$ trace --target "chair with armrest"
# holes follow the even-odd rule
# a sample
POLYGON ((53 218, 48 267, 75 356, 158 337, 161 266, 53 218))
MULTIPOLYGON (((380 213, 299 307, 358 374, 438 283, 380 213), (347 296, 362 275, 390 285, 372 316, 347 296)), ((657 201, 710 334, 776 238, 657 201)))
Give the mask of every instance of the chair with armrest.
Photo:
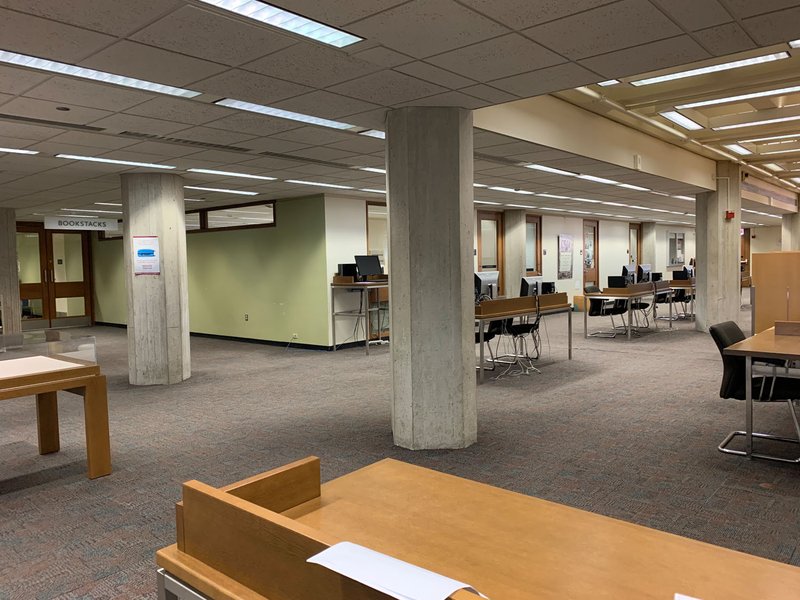
MULTIPOLYGON (((488 326, 484 332, 484 342, 489 351, 490 361, 493 367, 485 369, 492 371, 496 369, 496 360, 490 344, 489 342, 494 339, 497 335, 501 335, 503 333, 504 329, 505 320, 494 320, 489 322, 488 326)), ((480 344, 480 334, 476 330, 475 335, 475 344, 480 344)), ((476 369, 480 368, 476 365, 476 369)))
MULTIPOLYGON (((724 349, 745 339, 745 335, 734 321, 728 321, 710 327, 710 333, 716 344, 723 361, 723 375, 720 390, 720 398, 746 400, 746 369, 744 357, 724 354, 724 349)), ((800 444, 800 424, 793 402, 800 398, 800 380, 784 377, 770 377, 758 376, 752 378, 753 398, 761 402, 771 402, 786 401, 789 408, 797 439, 755 432, 751 435, 755 438, 800 444)), ((746 431, 733 431, 717 446, 721 452, 738 455, 746 455, 745 451, 726 448, 736 436, 746 436, 746 431)), ((764 364, 782 368, 786 367, 785 361, 765 358, 763 359, 754 359, 754 363, 764 364)), ((752 454, 757 457, 782 462, 800 463, 800 458, 790 459, 764 454, 752 454)))
MULTIPOLYGON (((589 336, 614 338, 617 334, 617 328, 614 319, 615 315, 624 315, 627 311, 627 300, 608 301, 602 298, 593 298, 586 296, 589 300, 588 311, 588 316, 610 316, 612 324, 612 331, 599 331, 589 334, 589 336)), ((601 292, 600 288, 594 285, 589 285, 584 288, 585 294, 593 294, 601 292)))

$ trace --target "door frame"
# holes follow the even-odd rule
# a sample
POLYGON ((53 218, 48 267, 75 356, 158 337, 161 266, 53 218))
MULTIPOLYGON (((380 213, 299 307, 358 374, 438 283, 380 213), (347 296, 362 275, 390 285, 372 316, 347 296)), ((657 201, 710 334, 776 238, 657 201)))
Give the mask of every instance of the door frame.
MULTIPOLYGON (((642 246, 642 223, 629 223, 628 238, 628 249, 629 261, 631 256, 630 239, 630 232, 635 230, 637 233, 636 256, 637 261, 634 261, 637 267, 642 264, 641 260, 642 246)), ((656 268, 653 264, 652 269, 656 268)))
POLYGON ((504 213, 501 211, 478 210, 476 216, 477 228, 476 226, 477 244, 477 263, 476 267, 478 271, 482 271, 481 261, 482 251, 482 241, 481 220, 492 220, 496 222, 497 240, 497 268, 492 270, 499 271, 498 284, 498 294, 504 294, 504 281, 505 277, 504 270, 504 213))
POLYGON ((594 229, 594 269, 596 273, 596 279, 595 284, 602 289, 600 285, 599 252, 599 220, 589 219, 582 219, 582 231, 581 236, 583 252, 581 258, 583 288, 587 286, 586 279, 585 259, 586 255, 585 235, 587 225, 593 225, 594 229))

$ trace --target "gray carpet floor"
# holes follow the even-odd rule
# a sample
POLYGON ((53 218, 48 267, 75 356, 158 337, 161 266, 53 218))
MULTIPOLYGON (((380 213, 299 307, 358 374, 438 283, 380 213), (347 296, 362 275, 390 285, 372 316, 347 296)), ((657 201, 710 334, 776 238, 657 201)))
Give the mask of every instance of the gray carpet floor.
MULTIPOLYGON (((677 322, 673 332, 645 334, 629 343, 622 339, 583 339, 581 319, 575 316, 574 361, 566 361, 566 315, 544 319, 541 374, 491 381, 478 388, 479 442, 466 450, 410 452, 393 446, 390 428, 390 348, 375 347, 368 357, 356 347, 332 353, 192 337, 192 379, 170 387, 131 387, 127 382, 126 331, 114 328, 94 327, 102 370, 108 377, 114 473, 94 481, 86 480, 81 400, 76 395, 60 394, 62 451, 45 457, 37 454, 34 403, 31 398, 0 402, 0 599, 155 598, 154 551, 174 542, 173 506, 184 480, 197 479, 212 485, 226 484, 312 454, 322 457, 323 479, 328 480, 388 456, 613 517, 800 566, 800 468, 721 455, 715 447, 729 431, 743 427, 744 404, 718 398, 722 364, 710 336, 693 331, 691 323, 677 322)), ((792 434, 786 405, 756 405, 756 423, 759 430, 792 434)), ((592 327, 608 326, 605 320, 593 319, 592 327)), ((750 327, 743 311, 742 328, 750 327)))

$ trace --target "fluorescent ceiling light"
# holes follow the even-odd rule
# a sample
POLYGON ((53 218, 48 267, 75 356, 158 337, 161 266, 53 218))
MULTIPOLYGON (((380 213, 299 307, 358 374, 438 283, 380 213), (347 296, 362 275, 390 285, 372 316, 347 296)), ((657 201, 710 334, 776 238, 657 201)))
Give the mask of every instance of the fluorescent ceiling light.
POLYGON ((101 210, 95 209, 88 209, 66 208, 61 208, 60 210, 70 211, 77 212, 100 213, 109 214, 123 214, 122 211, 101 210))
POLYGON ((483 184, 477 183, 473 183, 473 187, 478 188, 487 188, 490 186, 483 184))
POLYGON ((478 200, 474 200, 475 205, 476 204, 493 205, 501 205, 501 203, 499 202, 484 201, 478 200))
POLYGON ((535 164, 530 164, 525 166, 527 168, 540 171, 556 174, 575 177, 578 174, 571 172, 543 165, 535 164))
POLYGON ((522 195, 534 195, 534 193, 529 191, 499 186, 489 186, 488 189, 501 192, 512 193, 522 195))
POLYGON ((789 42, 789 46, 792 48, 800 48, 800 39, 796 40, 794 40, 789 42))
POLYGON ((627 205, 626 204, 608 201, 603 201, 602 204, 612 206, 623 207, 623 206, 627 207, 627 205))
POLYGON ((372 193, 381 194, 387 194, 386 190, 375 189, 369 188, 361 188, 360 191, 368 192, 372 193))
POLYGON ((632 86, 642 86, 656 84, 669 81, 697 76, 744 67, 789 58, 790 55, 786 52, 781 52, 773 54, 764 55, 756 57, 708 66, 644 79, 630 82, 632 86))
POLYGON ((386 170, 384 169, 373 167, 359 167, 359 170, 375 173, 382 174, 386 174, 386 170))
POLYGON ((601 82, 600 82, 596 85, 606 87, 616 85, 620 83, 620 81, 616 79, 613 79, 601 82))
POLYGON ((284 180, 288 183, 307 185, 339 189, 353 189, 353 187, 351 186, 342 185, 326 183, 317 182, 301 180, 284 180))
POLYGON ((532 206, 513 204, 505 204, 505 206, 515 208, 527 209, 531 209, 536 208, 532 206))
POLYGON ((247 191, 241 190, 235 190, 220 188, 214 188, 195 186, 184 186, 185 189, 189 189, 193 190, 215 192, 232 194, 237 195, 242 195, 251 196, 258 195, 258 192, 247 191))
POLYGON ((597 200, 578 197, 572 197, 569 199, 581 202, 590 203, 601 203, 601 201, 597 200))
POLYGON ((649 192, 655 195, 664 196, 669 196, 669 194, 662 192, 653 190, 649 190, 649 192))
POLYGON ((259 0, 199 0, 205 3, 233 12, 237 14, 284 30, 326 44, 339 48, 345 47, 363 40, 362 38, 319 22, 307 18, 259 0))
POLYGON ((766 163, 768 164, 764 164, 764 167, 774 172, 781 171, 784 169, 782 167, 775 163, 766 163))
POLYGON ((534 195, 536 195, 542 197, 557 199, 570 199, 570 197, 545 193, 538 193, 534 195))
POLYGON ((186 171, 191 172, 230 177, 235 177, 271 181, 275 181, 276 177, 262 176, 249 174, 236 172, 222 171, 198 168, 191 168, 186 171))
POLYGON ((153 92, 188 98, 198 97, 201 93, 194 91, 104 72, 59 62, 11 52, 0 50, 0 62, 17 65, 23 67, 66 75, 153 92))
POLYGON ((105 158, 65 154, 56 154, 54 157, 66 159, 83 161, 104 163, 127 166, 151 168, 171 170, 177 168, 174 166, 166 165, 132 161, 118 160, 105 158))
POLYGON ((800 92, 800 86, 793 86, 784 88, 763 91, 726 97, 703 101, 694 102, 680 105, 676 105, 675 109, 680 109, 695 108, 720 104, 736 102, 765 97, 800 92))
POLYGON ((375 138, 381 139, 385 139, 385 132, 379 130, 371 129, 359 133, 359 135, 362 135, 375 138))
POLYGON ((95 202, 94 204, 98 205, 109 206, 115 206, 119 207, 123 205, 121 203, 105 202, 95 202))
POLYGON ((659 114, 663 117, 684 128, 691 131, 703 129, 703 126, 676 111, 666 111, 659 114))
POLYGON ((618 186, 624 188, 639 191, 649 192, 652 191, 648 188, 631 184, 623 183, 619 183, 618 186))
MULTIPOLYGON (((97 218, 100 216, 93 214, 89 215, 81 214, 60 214, 57 216, 62 217, 87 218, 97 218)), ((64 210, 71 210, 69 209, 61 209, 64 210)), ((99 211, 94 211, 97 212, 99 211)))
POLYGON ((689 201, 695 201, 695 198, 690 196, 684 195, 674 195, 673 198, 689 201))
POLYGON ((203 202, 206 201, 202 199, 188 198, 184 198, 184 202, 203 202))
POLYGON ((588 211, 576 210, 569 210, 566 212, 577 214, 592 214, 592 213, 588 211))
POLYGON ((589 175, 580 174, 576 176, 581 179, 590 181, 598 183, 613 185, 619 185, 619 182, 612 180, 600 177, 589 175))
POLYGON ((795 133, 793 134, 772 136, 742 140, 740 140, 740 143, 750 143, 763 142, 777 140, 797 139, 800 138, 800 134, 795 133))
POLYGON ((547 210, 552 211, 565 212, 565 209, 560 208, 548 207, 541 207, 541 210, 547 210))
POLYGON ((782 117, 749 122, 737 124, 712 127, 712 130, 716 131, 755 126, 776 123, 800 120, 800 115, 796 115, 792 116, 782 117))
POLYGON ((728 149, 739 155, 743 156, 752 154, 752 152, 746 148, 738 144, 724 144, 723 146, 728 149))
POLYGON ((760 152, 761 155, 769 155, 780 154, 793 153, 800 152, 800 148, 791 148, 793 149, 774 150, 767 152, 760 152))
POLYGON ((35 155, 39 153, 38 151, 27 150, 23 149, 7 148, 0 148, 0 153, 7 153, 27 155, 35 155))
POLYGON ((354 129, 354 125, 281 109, 229 98, 225 98, 215 102, 216 105, 270 116, 320 126, 341 130, 354 129))

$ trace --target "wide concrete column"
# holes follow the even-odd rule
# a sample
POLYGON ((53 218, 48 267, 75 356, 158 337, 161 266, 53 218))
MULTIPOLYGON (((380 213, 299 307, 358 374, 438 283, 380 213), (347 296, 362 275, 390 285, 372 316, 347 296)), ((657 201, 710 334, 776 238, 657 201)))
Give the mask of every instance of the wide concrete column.
POLYGON ((796 213, 782 215, 781 224, 782 229, 781 234, 781 250, 786 251, 795 251, 800 250, 800 214, 796 213))
POLYGON ((9 208, 0 208, 0 300, 2 304, 3 334, 15 334, 21 332, 21 309, 16 240, 16 218, 15 209, 9 208))
POLYGON ((173 384, 184 380, 191 376, 189 334, 188 291, 183 179, 172 173, 121 174, 122 200, 123 204, 126 283, 128 298, 128 327, 129 381, 134 385, 173 384), (134 240, 135 236, 158 236, 160 255, 160 274, 135 274, 134 255, 134 240))
POLYGON ((519 295, 521 278, 527 274, 525 260, 527 225, 525 210, 506 210, 504 214, 504 234, 505 296, 514 297, 519 295))
POLYGON ((389 112, 387 132, 388 202, 391 259, 390 290, 393 389, 392 420, 394 440, 397 445, 412 449, 463 448, 475 442, 477 437, 477 419, 475 395, 475 368, 473 270, 473 172, 472 113, 466 110, 446 107, 403 107, 389 112))
POLYGON ((717 165, 717 190, 696 195, 696 258, 697 262, 696 277, 697 284, 696 301, 696 329, 707 332, 711 325, 728 320, 738 321, 741 303, 740 290, 740 275, 741 169, 737 164, 721 160, 717 165), (725 211, 732 211, 735 217, 726 221, 725 211))
POLYGON ((656 246, 656 222, 642 222, 642 254, 640 258, 640 264, 650 264, 653 271, 657 271, 658 270, 656 258, 656 246))

